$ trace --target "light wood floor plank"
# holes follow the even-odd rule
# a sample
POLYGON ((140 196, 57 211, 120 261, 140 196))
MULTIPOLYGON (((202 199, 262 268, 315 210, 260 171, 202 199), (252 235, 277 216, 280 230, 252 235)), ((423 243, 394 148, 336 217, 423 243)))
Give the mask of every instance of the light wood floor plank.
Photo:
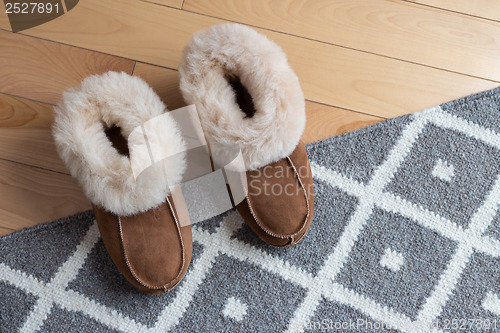
MULTIPOLYGON (((107 1, 87 0, 79 3, 76 7, 66 14, 56 19, 44 24, 22 32, 22 33, 110 54, 171 68, 177 68, 183 46, 189 39, 193 32, 224 21, 148 2, 136 0, 111 0, 107 1), (148 24, 144 23, 144 17, 148 17, 148 24)), ((11 29, 7 19, 0 20, 0 28, 11 29)))
POLYGON ((0 9, 0 27, 1 29, 5 29, 11 31, 11 28, 7 14, 5 10, 2 10, 6 8, 5 7, 2 7, 1 11, 0 9))
POLYGON ((183 0, 138 0, 140 1, 144 1, 158 4, 175 8, 179 8, 180 9, 183 3, 183 0))
MULTIPOLYGON (((313 101, 384 117, 392 117, 417 111, 453 99, 497 86, 497 83, 374 55, 275 32, 259 29, 263 33, 281 45, 287 54, 289 61, 298 74, 307 99, 313 101)), ((116 0, 104 1, 88 0, 81 3, 67 14, 57 19, 27 31, 29 34, 91 49, 110 53, 136 60, 171 68, 177 67, 184 46, 194 32, 222 22, 221 20, 172 8, 135 0, 123 0, 118 7, 116 0), (144 24, 143 18, 148 16, 148 24, 144 24)))
POLYGON ((6 235, 15 231, 14 229, 11 229, 0 227, 0 237, 6 235))
MULTIPOLYGON (((249 1, 233 0, 186 0, 183 9, 195 12, 326 42, 397 58, 413 62, 479 77, 500 81, 500 23, 466 17, 424 6, 420 6, 407 2, 383 0, 301 0, 286 0, 282 1, 264 0, 249 1)), ((444 2, 469 3, 468 1, 444 0, 444 2)), ((427 3, 435 0, 422 0, 427 3)))
POLYGON ((38 224, 46 221, 50 221, 82 211, 90 209, 90 205, 76 181, 70 176, 12 162, 0 160, 0 219, 2 227, 16 230, 21 228, 38 224))
POLYGON ((283 48, 288 55, 289 61, 292 67, 297 72, 307 99, 321 103, 388 118, 415 112, 471 93, 489 89, 498 86, 499 83, 469 77, 418 65, 345 49, 337 48, 321 43, 288 38, 284 35, 276 35, 275 39, 283 48))
POLYGON ((306 127, 302 139, 306 144, 342 134, 362 128, 377 123, 386 119, 382 118, 355 112, 317 103, 306 101, 306 127))
POLYGON ((134 76, 138 76, 144 79, 155 91, 161 98, 169 110, 173 110, 185 106, 179 87, 179 76, 177 70, 170 69, 137 62, 134 71, 134 76))
POLYGON ((51 131, 51 127, 53 120, 53 114, 52 105, 42 103, 11 96, 0 93, 0 159, 4 159, 44 168, 64 173, 68 172, 56 151, 51 131))
POLYGON ((122 71, 131 73, 134 63, 130 60, 59 44, 4 31, 0 31, 0 71, 0 92, 11 94, 48 103, 56 103, 60 98, 62 92, 70 87, 79 85, 80 81, 89 75, 102 73, 109 70, 122 71))
POLYGON ((434 7, 439 8, 475 16, 488 19, 495 20, 500 22, 500 2, 496 0, 407 0, 409 1, 434 7))

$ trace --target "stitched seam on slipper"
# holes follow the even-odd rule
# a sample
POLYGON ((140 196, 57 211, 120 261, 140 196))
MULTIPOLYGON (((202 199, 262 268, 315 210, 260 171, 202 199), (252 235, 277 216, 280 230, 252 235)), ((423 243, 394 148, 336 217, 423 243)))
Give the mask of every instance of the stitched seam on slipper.
POLYGON ((294 245, 294 237, 298 235, 304 228, 307 223, 310 213, 310 206, 308 197, 304 186, 296 169, 294 164, 289 156, 286 156, 287 160, 291 166, 298 181, 300 185, 306 201, 307 211, 306 217, 300 229, 296 233, 289 235, 279 235, 272 232, 266 229, 259 221, 254 211, 249 197, 247 192, 246 199, 252 216, 257 224, 263 231, 271 236, 282 239, 291 238, 291 242, 289 245, 294 245))
POLYGON ((127 253, 125 249, 125 242, 123 237, 122 224, 121 219, 118 215, 118 220, 119 226, 120 236, 124 257, 128 268, 135 280, 144 287, 150 289, 154 290, 158 290, 162 289, 166 292, 174 287, 180 282, 179 278, 184 268, 185 262, 185 251, 182 237, 180 231, 179 224, 168 197, 167 198, 168 206, 173 216, 181 243, 181 247, 182 263, 180 270, 176 277, 169 282, 163 285, 159 286, 153 286, 148 284, 144 282, 138 277, 129 260, 127 253))

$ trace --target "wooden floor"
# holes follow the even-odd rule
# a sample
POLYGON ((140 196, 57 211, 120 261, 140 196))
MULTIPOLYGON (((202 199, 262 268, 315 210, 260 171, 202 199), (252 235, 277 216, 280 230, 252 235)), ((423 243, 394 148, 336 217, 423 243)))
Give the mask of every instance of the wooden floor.
POLYGON ((357 129, 390 118, 417 111, 453 99, 500 85, 500 1, 492 0, 232 0, 82 0, 76 7, 61 17, 40 26, 14 34, 4 11, 0 12, 0 235, 89 209, 90 204, 57 155, 50 131, 53 118, 52 108, 66 88, 78 85, 85 76, 110 70, 127 72, 141 77, 150 83, 171 109, 184 106, 178 87, 177 68, 183 47, 194 32, 222 22, 239 22, 252 26, 279 44, 288 55, 289 62, 298 75, 307 100, 307 125, 303 140, 310 142, 357 129))

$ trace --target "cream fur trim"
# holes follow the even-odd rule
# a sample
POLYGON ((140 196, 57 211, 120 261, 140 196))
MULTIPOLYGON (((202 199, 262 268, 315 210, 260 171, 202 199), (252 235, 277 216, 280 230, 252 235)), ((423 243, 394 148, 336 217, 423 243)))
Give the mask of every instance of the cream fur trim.
POLYGON ((297 77, 287 63, 286 56, 279 46, 249 27, 237 24, 220 24, 212 27, 208 30, 196 33, 184 49, 184 53, 179 67, 180 77, 180 87, 184 98, 188 104, 196 104, 205 133, 209 142, 232 145, 237 144, 241 149, 247 170, 253 170, 281 159, 291 154, 299 141, 305 127, 305 106, 304 97, 297 77), (256 112, 252 118, 247 117, 237 104, 234 92, 227 79, 228 76, 237 76, 252 97, 256 112))
MULTIPOLYGON (((120 216, 131 215, 146 211, 163 203, 169 193, 169 185, 180 183, 185 167, 184 154, 178 154, 173 158, 169 158, 166 163, 157 163, 147 169, 135 180, 133 175, 129 158, 119 153, 112 145, 105 133, 105 127, 118 126, 126 140, 133 129, 154 117, 163 114, 166 108, 154 91, 141 79, 123 73, 109 72, 102 75, 91 76, 83 80, 81 87, 64 92, 61 102, 55 106, 55 122, 53 126, 53 132, 58 152, 73 176, 78 180, 87 196, 94 204, 120 216)), ((161 135, 173 151, 183 151, 184 143, 175 120, 170 116, 167 120, 168 128, 163 128, 161 135)))

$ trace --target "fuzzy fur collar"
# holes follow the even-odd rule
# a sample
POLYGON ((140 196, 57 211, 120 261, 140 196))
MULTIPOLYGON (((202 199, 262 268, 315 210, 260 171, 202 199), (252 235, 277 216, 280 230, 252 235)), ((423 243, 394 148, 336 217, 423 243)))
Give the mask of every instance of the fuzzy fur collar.
POLYGON ((180 76, 180 87, 187 104, 196 104, 205 134, 208 141, 226 145, 238 145, 241 149, 247 170, 254 170, 290 155, 297 145, 303 132, 305 124, 305 106, 304 97, 297 77, 287 63, 286 56, 280 47, 263 35, 248 27, 237 24, 222 24, 211 27, 209 30, 196 33, 185 48, 179 68, 180 76), (234 91, 228 81, 228 77, 238 77, 251 96, 256 110, 254 117, 247 117, 237 104, 234 91))
MULTIPOLYGON (((64 92, 61 102, 55 106, 55 121, 53 127, 53 132, 58 152, 73 177, 78 180, 87 196, 94 204, 120 216, 131 215, 146 211, 159 205, 166 200, 170 185, 178 184, 181 180, 185 167, 184 154, 177 154, 175 158, 169 158, 167 163, 157 163, 145 170, 136 181, 133 175, 129 158, 116 150, 105 134, 105 128, 114 125, 120 127, 123 138, 128 138, 133 129, 154 117, 163 114, 166 108, 154 91, 141 79, 123 73, 109 72, 105 74, 88 77, 82 83, 81 87, 64 92)), ((184 143, 173 117, 167 118, 168 128, 157 129, 162 133, 158 133, 168 144, 169 149, 175 152, 184 151, 184 143)))

